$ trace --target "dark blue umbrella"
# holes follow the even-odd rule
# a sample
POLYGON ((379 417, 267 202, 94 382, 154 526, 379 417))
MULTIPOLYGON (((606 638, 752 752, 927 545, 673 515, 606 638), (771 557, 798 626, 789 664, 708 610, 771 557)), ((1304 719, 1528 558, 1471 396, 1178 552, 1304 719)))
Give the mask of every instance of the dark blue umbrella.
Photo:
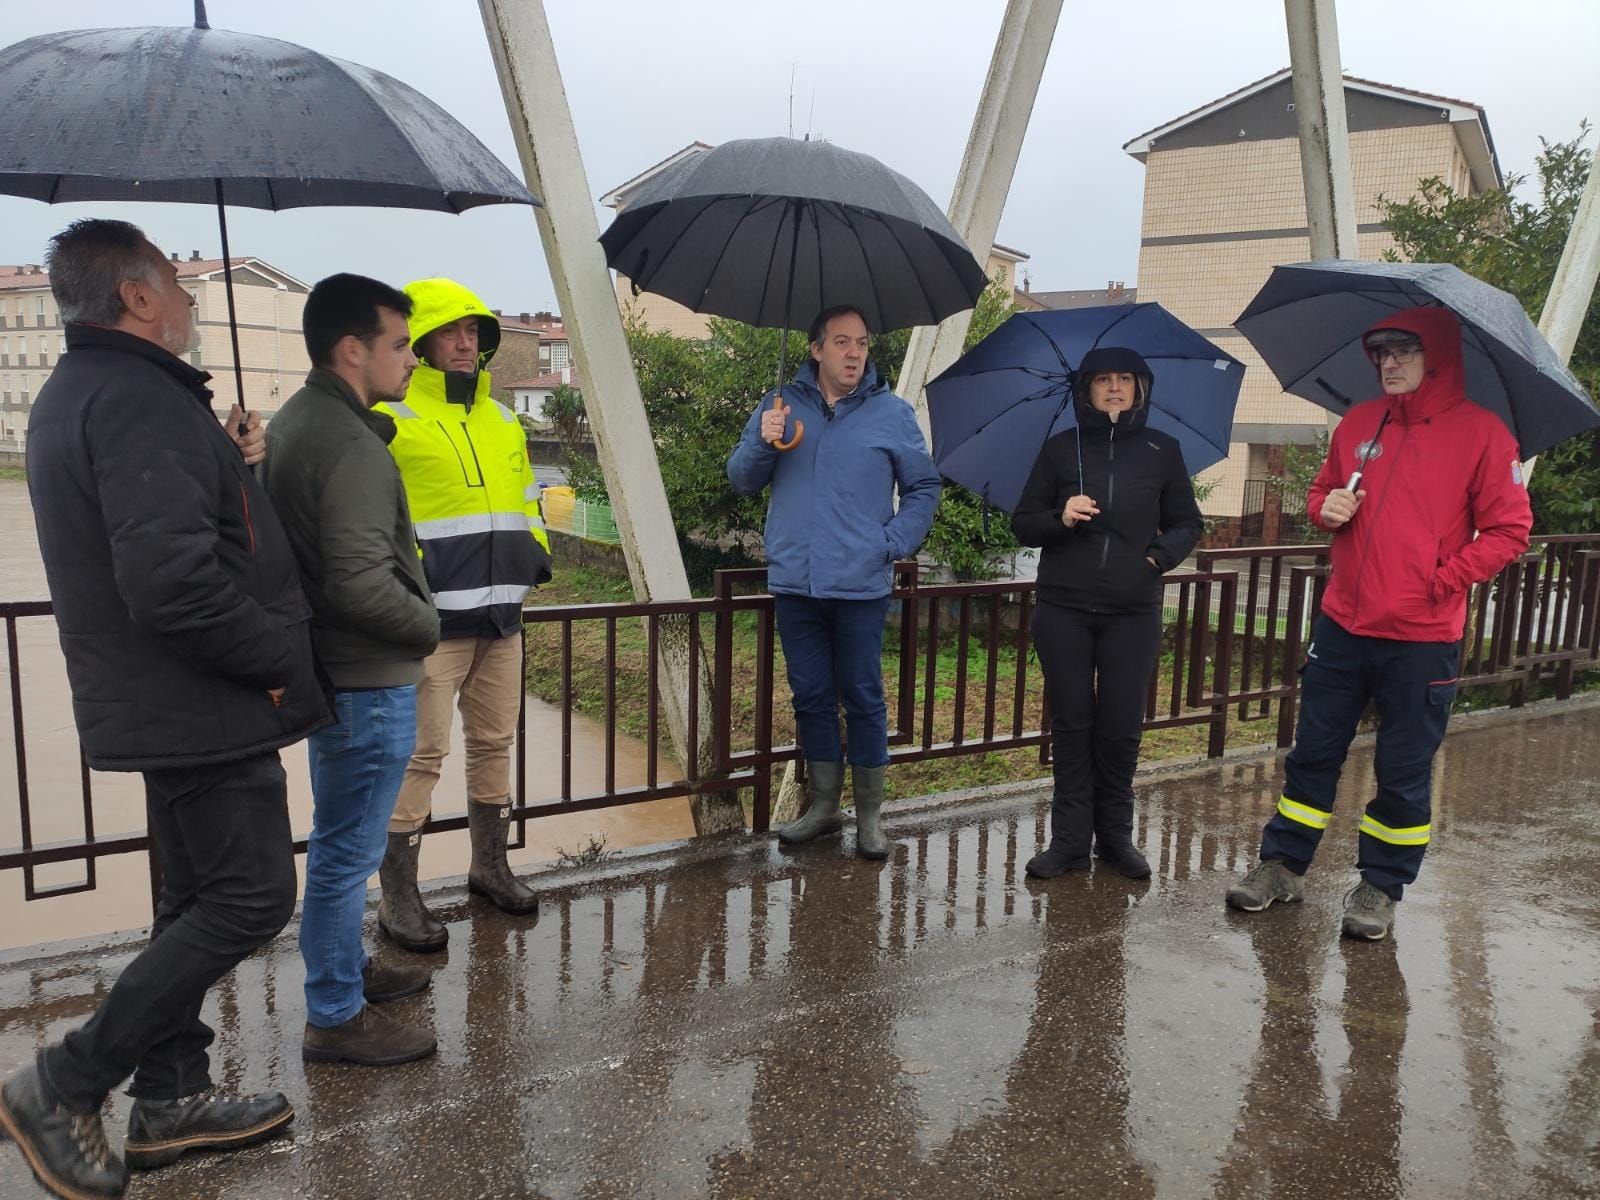
POLYGON ((1010 512, 1016 505, 1041 446, 1050 437, 1077 424, 1070 379, 1084 353, 1098 346, 1125 346, 1142 354, 1154 376, 1148 425, 1176 437, 1191 475, 1227 458, 1234 411, 1243 379, 1244 365, 1153 303, 1016 313, 927 386, 934 458, 943 476, 982 496, 992 506, 1010 512))
POLYGON ((1528 459, 1583 431, 1600 427, 1600 410, 1532 323, 1516 298, 1447 264, 1323 260, 1277 267, 1235 324, 1277 376, 1285 390, 1338 413, 1379 393, 1375 372, 1361 345, 1362 334, 1384 316, 1407 307, 1438 305, 1452 310, 1460 319, 1467 397, 1504 419, 1518 442, 1520 453, 1528 459))

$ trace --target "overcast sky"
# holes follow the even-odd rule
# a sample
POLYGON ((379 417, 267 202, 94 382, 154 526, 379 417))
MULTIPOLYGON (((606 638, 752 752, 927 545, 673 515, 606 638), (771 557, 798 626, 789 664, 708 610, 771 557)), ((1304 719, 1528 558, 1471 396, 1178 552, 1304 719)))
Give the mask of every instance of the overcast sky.
MULTIPOLYGON (((795 128, 881 158, 947 205, 1005 5, 1002 0, 671 0, 545 0, 593 197, 688 143, 787 133, 793 71, 795 128)), ((1120 149, 1133 136, 1289 64, 1281 0, 1067 0, 999 232, 999 241, 1030 254, 1035 289, 1091 287, 1136 278, 1143 167, 1120 149)), ((1540 137, 1567 138, 1600 114, 1600 2, 1592 0, 1340 0, 1339 23, 1344 69, 1366 78, 1473 101, 1485 107, 1504 171, 1530 170, 1540 137)), ((366 209, 229 211, 233 252, 260 256, 308 282, 338 270, 355 270, 399 283, 428 274, 449 274, 474 287, 491 306, 514 311, 554 308, 554 296, 530 211, 507 206, 450 215, 366 209)), ((212 26, 281 38, 388 72, 442 104, 509 164, 517 161, 475 0, 271 0, 208 0, 212 26)), ((39 262, 47 236, 78 215, 121 215, 140 223, 165 249, 219 254, 214 213, 195 206, 44 205, 0 196, 0 263, 39 262)), ((191 22, 192 0, 71 0, 51 5, 1 0, 0 44, 59 29, 191 22)))

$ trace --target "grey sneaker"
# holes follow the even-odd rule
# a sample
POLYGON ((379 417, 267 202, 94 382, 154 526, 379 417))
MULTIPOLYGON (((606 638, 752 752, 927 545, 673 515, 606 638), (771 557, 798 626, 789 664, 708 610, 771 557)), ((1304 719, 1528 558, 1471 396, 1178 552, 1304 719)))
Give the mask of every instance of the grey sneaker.
POLYGON ((1276 901, 1297 902, 1302 899, 1303 878, 1287 868, 1281 860, 1272 859, 1261 862, 1228 890, 1225 901, 1229 907, 1246 912, 1261 912, 1276 901))
POLYGON ((1343 934, 1349 937, 1375 941, 1385 939, 1393 924, 1396 902, 1378 888, 1363 880, 1346 895, 1344 906, 1345 912, 1341 926, 1343 934))

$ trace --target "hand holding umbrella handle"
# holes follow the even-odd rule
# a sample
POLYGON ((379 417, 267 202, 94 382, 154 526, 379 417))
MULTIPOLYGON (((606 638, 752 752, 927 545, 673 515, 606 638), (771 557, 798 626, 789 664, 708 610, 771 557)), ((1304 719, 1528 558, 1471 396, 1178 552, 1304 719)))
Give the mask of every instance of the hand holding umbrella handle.
MULTIPOLYGON (((789 451, 799 444, 803 438, 804 430, 803 421, 797 418, 794 422, 794 436, 786 441, 780 438, 770 443, 777 451, 789 451)), ((783 406, 781 392, 775 392, 772 401, 771 410, 780 410, 783 406)))

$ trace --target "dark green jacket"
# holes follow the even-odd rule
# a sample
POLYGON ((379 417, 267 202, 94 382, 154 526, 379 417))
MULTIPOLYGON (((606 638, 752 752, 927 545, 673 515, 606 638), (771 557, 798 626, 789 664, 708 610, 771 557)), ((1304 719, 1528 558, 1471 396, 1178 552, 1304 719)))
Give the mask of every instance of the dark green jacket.
POLYGON ((438 646, 440 627, 423 571, 400 474, 386 446, 396 431, 392 418, 366 408, 338 375, 313 367, 305 384, 269 422, 262 479, 289 537, 313 614, 312 632, 315 648, 337 689, 403 686, 420 681, 423 659, 438 646))

